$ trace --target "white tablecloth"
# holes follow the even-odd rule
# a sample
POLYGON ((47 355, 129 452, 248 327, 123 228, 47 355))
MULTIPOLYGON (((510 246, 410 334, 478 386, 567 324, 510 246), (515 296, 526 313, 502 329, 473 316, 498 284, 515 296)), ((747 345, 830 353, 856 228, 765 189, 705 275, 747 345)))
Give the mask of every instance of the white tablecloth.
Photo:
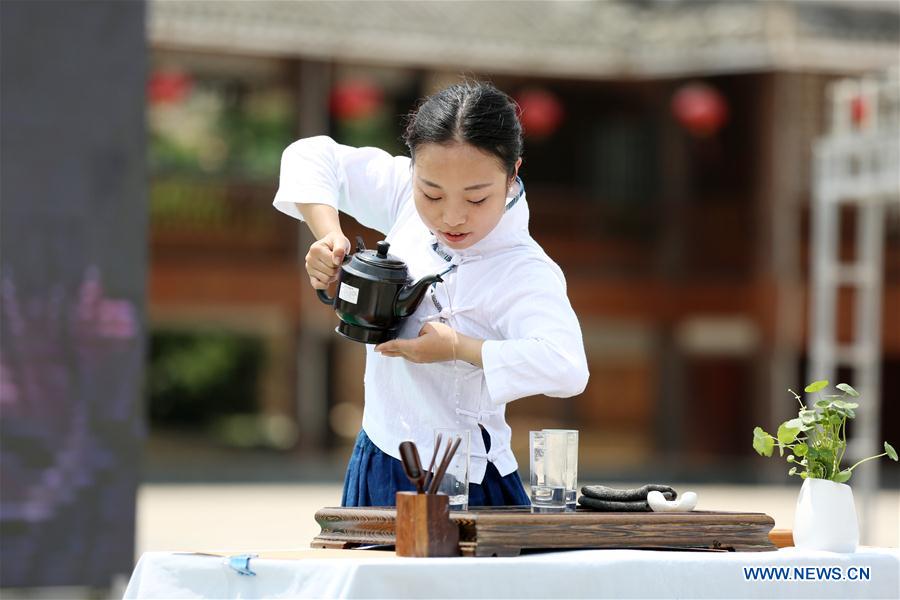
POLYGON ((365 551, 360 558, 305 558, 297 560, 251 559, 248 566, 256 575, 241 575, 221 557, 155 552, 142 555, 125 592, 125 598, 256 598, 560 598, 900 598, 900 549, 862 548, 855 554, 811 553, 789 548, 775 552, 743 553, 709 553, 627 550, 593 550, 536 554, 512 558, 444 558, 416 559, 365 551), (780 573, 794 580, 747 580, 745 567, 789 567, 780 573), (822 580, 839 575, 857 580, 822 580))

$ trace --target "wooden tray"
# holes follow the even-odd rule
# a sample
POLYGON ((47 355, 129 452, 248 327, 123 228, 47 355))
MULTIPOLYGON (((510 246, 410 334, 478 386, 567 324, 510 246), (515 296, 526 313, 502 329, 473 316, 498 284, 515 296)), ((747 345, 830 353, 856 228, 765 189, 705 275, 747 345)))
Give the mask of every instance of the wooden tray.
MULTIPOLYGON (((460 527, 459 544, 462 556, 515 556, 526 550, 612 548, 729 551, 764 551, 777 550, 767 536, 774 524, 772 517, 762 513, 749 513, 698 511, 674 513, 620 513, 579 510, 575 512, 534 514, 528 506, 471 508, 467 511, 450 511, 450 519, 460 527)), ((395 542, 395 508, 389 507, 342 508, 322 508, 314 515, 322 530, 310 544, 316 548, 354 548, 364 546, 392 546, 395 542)))

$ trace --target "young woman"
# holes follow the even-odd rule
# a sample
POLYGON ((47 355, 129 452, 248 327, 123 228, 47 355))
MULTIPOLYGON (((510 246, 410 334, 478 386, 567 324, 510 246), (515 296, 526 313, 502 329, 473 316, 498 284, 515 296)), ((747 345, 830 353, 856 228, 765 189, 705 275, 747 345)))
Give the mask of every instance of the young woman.
POLYGON ((472 82, 455 85, 426 98, 409 118, 404 137, 411 157, 393 157, 379 149, 345 147, 324 136, 302 139, 289 146, 283 154, 279 189, 273 204, 287 215, 306 221, 316 239, 305 258, 311 286, 323 290, 334 280, 351 244, 340 229, 338 210, 385 235, 393 254, 405 260, 413 278, 443 272, 444 283, 432 287, 413 315, 404 322, 398 339, 367 348, 364 420, 345 477, 342 506, 394 505, 395 491, 413 489, 403 472, 398 447, 403 440, 414 440, 423 458, 432 455, 434 428, 471 429, 469 506, 529 504, 510 447, 511 430, 504 417, 507 402, 536 394, 565 398, 582 392, 589 378, 580 327, 567 298, 564 275, 529 234, 524 184, 517 174, 522 163, 522 131, 514 101, 490 84, 472 82))

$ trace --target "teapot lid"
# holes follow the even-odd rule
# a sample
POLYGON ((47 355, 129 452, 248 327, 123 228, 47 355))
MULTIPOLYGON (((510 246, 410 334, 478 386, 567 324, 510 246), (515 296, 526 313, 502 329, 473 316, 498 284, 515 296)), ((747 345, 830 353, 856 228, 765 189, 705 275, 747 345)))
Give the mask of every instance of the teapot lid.
POLYGON ((378 241, 376 250, 367 250, 358 239, 357 251, 352 257, 363 264, 356 267, 378 278, 405 282, 408 274, 407 264, 397 257, 388 253, 390 243, 386 241, 378 241))

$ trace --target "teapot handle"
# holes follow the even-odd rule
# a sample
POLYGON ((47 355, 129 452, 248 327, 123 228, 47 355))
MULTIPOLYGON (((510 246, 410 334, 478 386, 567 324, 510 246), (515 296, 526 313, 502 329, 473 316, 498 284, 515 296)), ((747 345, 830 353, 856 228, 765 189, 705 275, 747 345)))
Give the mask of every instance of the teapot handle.
MULTIPOLYGON (((327 305, 333 306, 335 302, 335 298, 329 296, 325 290, 317 290, 317 295, 321 302, 327 305)), ((356 236, 357 246, 357 252, 365 251, 366 249, 362 236, 356 236)), ((342 263, 347 263, 351 259, 351 255, 349 253, 344 256, 342 263)))

